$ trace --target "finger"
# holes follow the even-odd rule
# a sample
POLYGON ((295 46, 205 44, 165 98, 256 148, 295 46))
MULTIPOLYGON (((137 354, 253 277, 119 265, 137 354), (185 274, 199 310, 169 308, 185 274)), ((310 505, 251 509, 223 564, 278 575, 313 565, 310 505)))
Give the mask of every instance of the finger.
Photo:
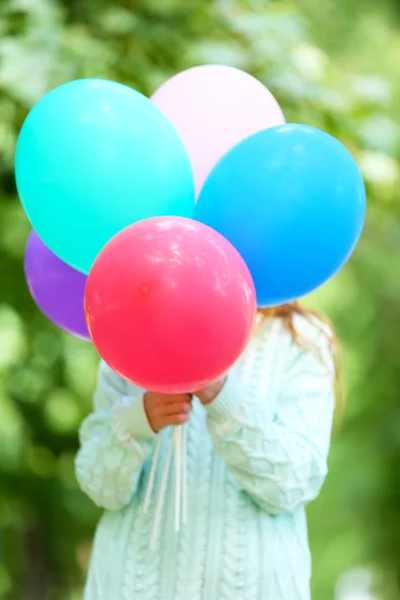
POLYGON ((164 417, 162 421, 162 427, 175 426, 177 426, 187 422, 191 419, 190 418, 189 414, 185 413, 181 414, 173 415, 171 415, 164 417))
POLYGON ((192 407, 190 402, 177 402, 177 403, 166 405, 163 408, 163 415, 166 416, 181 414, 187 414, 191 411, 192 407))
POLYGON ((161 413, 166 414, 170 413, 171 408, 175 413, 176 411, 175 407, 180 406, 187 406, 191 407, 193 401, 189 397, 185 396, 180 396, 173 399, 175 400, 165 401, 161 402, 157 404, 157 408, 161 413))
POLYGON ((160 395, 158 398, 158 402, 163 405, 168 404, 172 404, 184 402, 191 402, 192 398, 192 394, 175 394, 173 395, 160 395))

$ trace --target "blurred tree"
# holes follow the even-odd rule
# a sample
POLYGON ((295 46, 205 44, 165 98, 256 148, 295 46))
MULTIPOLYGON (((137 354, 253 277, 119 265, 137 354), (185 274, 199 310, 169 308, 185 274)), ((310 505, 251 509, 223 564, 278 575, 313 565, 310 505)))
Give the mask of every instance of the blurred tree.
POLYGON ((282 105, 288 121, 302 122, 323 128, 339 138, 355 154, 366 178, 371 206, 368 227, 355 258, 341 274, 309 300, 332 315, 344 344, 349 403, 347 414, 333 447, 330 478, 320 498, 310 509, 310 525, 314 559, 314 593, 317 600, 331 600, 337 576, 354 565, 365 564, 377 571, 382 598, 398 598, 400 577, 400 518, 398 514, 400 487, 399 337, 400 321, 398 262, 400 255, 399 203, 399 127, 394 119, 399 91, 397 72, 400 38, 392 23, 396 2, 327 1, 303 0, 298 3, 257 0, 115 0, 1 0, 0 15, 0 349, 0 600, 76 600, 80 595, 98 512, 77 488, 73 464, 79 422, 90 409, 90 396, 94 383, 97 358, 91 346, 63 335, 41 316, 29 296, 23 277, 23 250, 29 227, 17 200, 13 174, 13 154, 19 128, 29 108, 50 88, 72 78, 94 76, 118 80, 149 94, 172 74, 194 64, 213 62, 235 65, 256 75, 272 90, 282 105))

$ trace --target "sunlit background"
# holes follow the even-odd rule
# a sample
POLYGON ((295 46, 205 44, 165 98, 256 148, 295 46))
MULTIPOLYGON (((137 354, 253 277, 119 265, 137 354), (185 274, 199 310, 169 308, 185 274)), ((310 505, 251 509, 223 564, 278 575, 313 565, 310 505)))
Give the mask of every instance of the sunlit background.
POLYGON ((400 97, 400 4, 394 0, 300 0, 294 1, 242 0, 0 0, 0 497, 0 600, 79 600, 98 511, 78 489, 73 466, 79 424, 88 412, 98 358, 91 345, 64 335, 42 317, 29 295, 23 278, 23 251, 30 227, 17 200, 13 174, 13 155, 18 131, 28 110, 48 89, 73 78, 93 76, 118 80, 149 94, 173 74, 191 65, 213 62, 233 65, 253 73, 271 89, 283 107, 287 120, 317 126, 335 135, 355 154, 364 175, 368 191, 368 221, 361 244, 349 265, 309 301, 332 317, 344 346, 347 410, 336 428, 330 462, 330 474, 321 496, 309 509, 310 533, 314 562, 313 590, 315 600, 390 600, 400 598, 400 238, 399 173, 400 131, 397 120, 400 97))

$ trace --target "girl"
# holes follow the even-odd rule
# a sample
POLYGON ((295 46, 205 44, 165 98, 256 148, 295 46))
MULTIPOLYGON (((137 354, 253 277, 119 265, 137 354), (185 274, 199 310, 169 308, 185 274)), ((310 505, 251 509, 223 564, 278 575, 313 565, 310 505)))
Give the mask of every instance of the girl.
POLYGON ((310 596, 310 559, 304 506, 318 495, 327 472, 327 459, 334 406, 334 342, 331 330, 324 322, 295 303, 273 310, 261 311, 259 327, 248 349, 226 378, 191 396, 165 396, 139 390, 116 375, 105 364, 101 365, 94 401, 95 410, 81 426, 81 447, 76 460, 77 477, 81 487, 97 505, 106 509, 96 534, 84 600, 308 600, 310 596), (155 506, 146 515, 142 512, 156 432, 163 432, 162 454, 166 453, 171 433, 169 427, 187 422, 188 432, 188 519, 178 535, 173 528, 174 485, 169 485, 160 533, 155 550, 149 548, 155 506))

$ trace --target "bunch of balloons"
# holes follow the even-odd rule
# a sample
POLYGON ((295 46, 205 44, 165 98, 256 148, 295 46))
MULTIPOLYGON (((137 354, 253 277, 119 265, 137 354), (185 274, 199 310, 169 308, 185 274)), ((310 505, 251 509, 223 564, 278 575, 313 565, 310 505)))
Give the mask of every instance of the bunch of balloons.
POLYGON ((362 230, 365 214, 365 191, 362 177, 351 154, 340 142, 322 131, 304 125, 286 124, 278 103, 264 85, 243 71, 227 66, 207 65, 186 70, 166 82, 150 99, 128 87, 114 82, 92 79, 69 82, 46 94, 30 112, 20 132, 16 154, 16 179, 21 202, 34 229, 26 246, 25 271, 29 289, 39 308, 57 325, 76 336, 92 340, 103 358, 118 373, 142 387, 156 391, 194 391, 224 374, 242 353, 249 340, 255 320, 256 307, 272 306, 292 301, 316 289, 341 268, 353 252, 362 230))

